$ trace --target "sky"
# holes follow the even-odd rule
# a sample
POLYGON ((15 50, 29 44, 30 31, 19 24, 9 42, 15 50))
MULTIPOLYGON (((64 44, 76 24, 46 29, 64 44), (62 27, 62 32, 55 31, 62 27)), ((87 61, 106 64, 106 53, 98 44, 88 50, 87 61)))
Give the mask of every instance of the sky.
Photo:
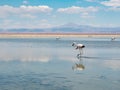
POLYGON ((49 28, 58 26, 63 25, 69 23, 73 23, 81 25, 87 25, 99 27, 120 27, 120 0, 0 0, 0 29, 25 28, 31 29, 38 28, 49 28))

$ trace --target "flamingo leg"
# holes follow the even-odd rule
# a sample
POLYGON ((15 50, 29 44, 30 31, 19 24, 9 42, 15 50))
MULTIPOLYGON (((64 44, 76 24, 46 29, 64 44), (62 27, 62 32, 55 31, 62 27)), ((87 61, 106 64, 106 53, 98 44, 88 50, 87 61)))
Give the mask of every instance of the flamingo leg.
POLYGON ((83 53, 83 49, 81 48, 79 48, 80 55, 84 54, 83 53))

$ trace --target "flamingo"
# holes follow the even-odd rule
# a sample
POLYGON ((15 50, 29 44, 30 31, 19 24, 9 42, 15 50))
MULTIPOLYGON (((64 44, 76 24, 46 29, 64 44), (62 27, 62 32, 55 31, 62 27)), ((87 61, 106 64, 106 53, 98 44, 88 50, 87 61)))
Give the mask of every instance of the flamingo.
POLYGON ((113 41, 117 38, 113 37, 112 36, 111 41, 113 41))
POLYGON ((85 48, 85 45, 81 44, 77 44, 76 42, 73 42, 72 46, 77 47, 74 49, 79 49, 80 53, 81 56, 83 53, 82 49, 85 48))
POLYGON ((60 38, 61 37, 56 37, 56 40, 59 40, 60 38))

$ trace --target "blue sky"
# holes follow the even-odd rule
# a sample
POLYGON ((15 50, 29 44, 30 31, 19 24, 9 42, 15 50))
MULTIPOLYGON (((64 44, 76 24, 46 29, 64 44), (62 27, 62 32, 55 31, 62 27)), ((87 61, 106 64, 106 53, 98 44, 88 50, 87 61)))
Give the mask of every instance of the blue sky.
POLYGON ((120 27, 120 0, 1 0, 0 3, 0 28, 6 29, 13 28, 27 28, 31 29, 36 28, 48 28, 57 26, 69 23, 74 23, 82 25, 88 25, 100 27, 120 27))

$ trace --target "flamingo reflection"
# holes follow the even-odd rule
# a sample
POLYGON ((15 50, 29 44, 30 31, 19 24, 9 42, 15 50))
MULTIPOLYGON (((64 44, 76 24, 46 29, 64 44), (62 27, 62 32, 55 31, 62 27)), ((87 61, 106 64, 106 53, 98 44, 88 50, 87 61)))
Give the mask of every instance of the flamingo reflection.
POLYGON ((77 64, 76 62, 74 66, 72 66, 73 71, 74 70, 84 70, 85 68, 84 63, 83 65, 82 55, 81 57, 79 53, 77 56, 77 57, 79 60, 79 62, 77 64))

